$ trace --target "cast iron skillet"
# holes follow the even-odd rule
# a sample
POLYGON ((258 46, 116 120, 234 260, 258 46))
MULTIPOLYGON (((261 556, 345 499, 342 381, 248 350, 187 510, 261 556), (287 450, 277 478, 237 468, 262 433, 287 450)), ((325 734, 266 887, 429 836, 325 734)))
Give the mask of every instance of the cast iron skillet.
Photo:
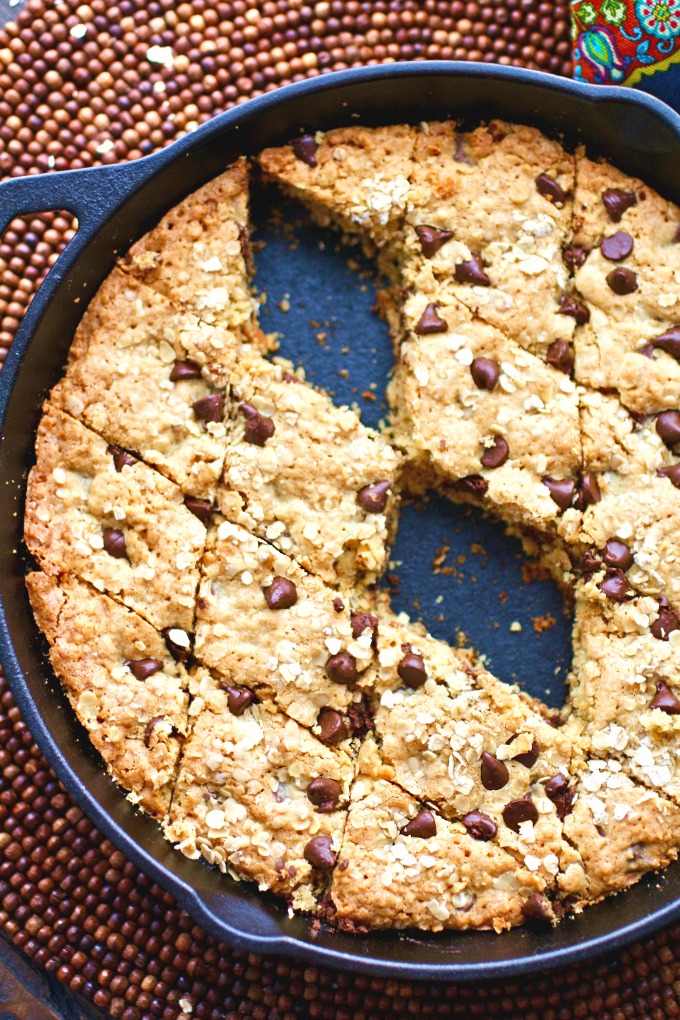
POLYGON ((45 281, 26 314, 0 376, 0 479, 0 658, 18 705, 51 766, 95 824, 138 866, 170 891, 201 925, 223 941, 254 951, 286 953, 333 966, 404 978, 481 979, 561 965, 619 947, 680 917, 680 862, 546 933, 520 929, 498 936, 491 933, 387 933, 356 936, 328 930, 314 936, 308 918, 288 917, 283 903, 181 855, 162 838, 156 824, 133 809, 105 773, 46 664, 24 587, 25 566, 21 551, 24 489, 42 398, 60 375, 76 324, 94 292, 128 246, 155 223, 167 209, 221 171, 234 157, 284 142, 301 132, 356 123, 379 124, 463 116, 471 121, 494 115, 534 124, 602 154, 680 203, 680 116, 649 95, 612 87, 594 87, 531 71, 455 62, 419 62, 349 70, 288 86, 221 115, 163 151, 134 163, 9 180, 0 186, 0 234, 15 215, 56 208, 69 210, 78 217, 79 231, 45 281))

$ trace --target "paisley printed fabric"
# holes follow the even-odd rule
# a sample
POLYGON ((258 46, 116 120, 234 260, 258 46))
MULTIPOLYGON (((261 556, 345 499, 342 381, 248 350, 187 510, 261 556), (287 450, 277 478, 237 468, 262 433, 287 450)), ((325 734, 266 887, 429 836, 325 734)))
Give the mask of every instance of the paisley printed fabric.
POLYGON ((654 94, 680 110, 680 0, 573 0, 574 74, 577 79, 598 83, 636 86, 654 94))

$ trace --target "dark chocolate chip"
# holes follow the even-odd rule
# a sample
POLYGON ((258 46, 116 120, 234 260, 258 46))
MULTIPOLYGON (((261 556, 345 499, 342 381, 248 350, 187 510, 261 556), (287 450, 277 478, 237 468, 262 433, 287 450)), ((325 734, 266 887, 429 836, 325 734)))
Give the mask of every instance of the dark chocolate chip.
POLYGON ((474 839, 482 841, 488 841, 494 838, 497 832, 497 827, 494 821, 486 814, 478 810, 474 810, 465 815, 462 819, 462 821, 467 831, 474 839))
POLYGON ((485 357, 474 358, 470 366, 470 370, 474 383, 478 388, 489 391, 493 391, 497 383, 500 376, 500 368, 498 362, 493 359, 485 357))
POLYGON ((521 823, 529 821, 535 824, 538 819, 538 811, 531 798, 528 796, 521 799, 509 802, 503 810, 503 818, 507 826, 516 832, 519 832, 521 823))
POLYGON ((654 637, 660 640, 668 640, 669 635, 680 627, 680 619, 676 613, 666 605, 664 606, 660 604, 659 612, 657 618, 650 626, 650 631, 654 637))
POLYGON ((576 498, 573 505, 577 509, 583 511, 590 505, 594 505, 600 502, 601 495, 596 475, 592 472, 585 472, 580 479, 576 498))
POLYGON ((253 406, 247 403, 243 403, 239 405, 239 411, 243 414, 246 419, 245 432, 245 440, 253 445, 263 447, 268 439, 274 435, 275 429, 275 423, 271 418, 258 412, 253 406))
MULTIPOLYGON (((454 153, 454 161, 466 164, 470 164, 470 160, 465 151, 465 135, 457 134, 455 138, 454 153)), ((680 225, 678 229, 680 230, 680 225)))
POLYGON ((590 313, 588 308, 580 301, 572 295, 563 295, 560 299, 560 303, 558 313, 573 317, 578 325, 585 325, 590 319, 590 313))
POLYGON ((576 488, 576 482, 572 479, 561 479, 557 480, 545 475, 541 480, 548 489, 552 499, 560 509, 565 510, 570 507, 576 488))
POLYGON ((342 793, 342 783, 330 777, 318 777, 311 782, 307 788, 307 796, 311 803, 315 805, 319 812, 327 813, 335 810, 342 793))
POLYGON ((600 557, 598 553, 595 549, 591 548, 585 550, 581 556, 579 564, 583 576, 587 578, 599 570, 601 563, 600 557))
POLYGON ((176 360, 170 375, 170 381, 175 382, 183 380, 193 379, 202 377, 201 367, 196 363, 190 360, 176 360))
POLYGON ((428 839, 436 836, 437 829, 435 819, 432 813, 426 809, 422 809, 400 830, 403 835, 424 839, 428 839))
POLYGON ((358 677, 358 673, 354 657, 348 651, 343 651, 330 657, 325 665, 326 673, 331 681, 344 685, 351 685, 355 683, 358 677))
POLYGON ((313 135, 306 134, 296 138, 291 142, 291 146, 296 157, 309 166, 313 168, 317 166, 316 155, 318 147, 313 135))
POLYGON ((603 554, 603 561, 607 566, 618 570, 625 571, 629 570, 635 561, 628 545, 619 539, 615 538, 611 538, 606 543, 603 554))
POLYGON ((555 204, 564 204, 569 194, 566 193, 555 179, 544 173, 537 177, 535 181, 537 189, 540 195, 555 204))
POLYGON ((563 261, 570 271, 573 273, 584 264, 591 250, 590 248, 578 245, 569 245, 563 249, 562 254, 563 261))
POLYGON ((438 311, 439 303, 431 303, 426 306, 415 328, 415 333, 419 335, 426 335, 446 332, 448 328, 446 321, 439 316, 438 311))
POLYGON ((661 468, 657 470, 657 476, 668 478, 675 487, 680 489, 680 462, 670 466, 661 468))
POLYGON ((124 466, 130 466, 135 464, 137 459, 124 449, 116 445, 111 444, 107 446, 107 453, 113 456, 114 465, 116 472, 121 472, 124 466))
POLYGON ((374 721, 373 717, 368 707, 364 704, 351 703, 347 708, 347 714, 353 736, 362 739, 373 729, 374 721))
POLYGON ((324 835, 320 835, 312 838, 306 845, 303 852, 305 860, 315 868, 322 871, 330 871, 335 866, 337 855, 333 850, 331 837, 324 835))
POLYGON ((381 480, 363 487, 357 492, 357 500, 364 510, 370 513, 383 513, 387 505, 389 491, 392 483, 388 480, 381 480))
POLYGON ((188 662, 191 656, 191 649, 177 643, 170 637, 170 633, 174 628, 164 628, 161 632, 164 638, 167 647, 171 655, 175 661, 184 663, 188 662))
POLYGON ((481 463, 484 468, 491 469, 497 468, 501 466, 507 461, 509 454, 509 448, 505 439, 497 435, 493 447, 486 447, 481 457, 481 463))
POLYGON ((454 484, 454 488, 469 495, 481 498, 485 495, 488 489, 488 482, 481 475, 469 475, 457 480, 454 484))
POLYGON ((344 611, 345 605, 342 599, 336 596, 333 601, 333 606, 335 611, 339 613, 344 611))
POLYGON ((545 359, 546 363, 570 376, 572 375, 574 364, 574 355, 570 346, 566 340, 562 338, 558 338, 548 348, 545 359))
POLYGON ((611 221, 616 223, 620 222, 623 215, 628 209, 638 204, 637 193, 615 188, 605 189, 602 195, 602 200, 611 221))
POLYGON ((549 900, 541 894, 537 893, 533 893, 529 897, 521 906, 522 914, 526 922, 540 925, 551 924, 553 919, 553 914, 549 900))
POLYGON ((648 348, 652 349, 660 349, 672 356, 675 360, 680 362, 680 325, 676 325, 654 339, 641 353, 645 353, 648 348))
POLYGON ((372 631, 374 635, 377 630, 378 620, 376 616, 368 612, 360 611, 351 612, 351 625, 353 638, 358 638, 364 631, 368 629, 372 631))
POLYGON ((401 646, 404 654, 397 667, 397 671, 399 676, 409 688, 416 689, 424 685, 428 676, 422 655, 413 651, 410 645, 406 644, 401 646))
POLYGON ((521 764, 528 768, 532 768, 539 758, 540 752, 540 746, 534 737, 530 750, 519 754, 513 757, 512 760, 521 764))
POLYGON ((656 423, 656 431, 667 447, 672 448, 676 443, 680 442, 680 412, 676 410, 663 411, 657 416, 656 423))
POLYGON ((568 779, 561 773, 558 773, 546 782, 545 789, 546 795, 555 805, 558 818, 563 821, 566 816, 571 810, 575 797, 575 791, 569 787, 568 779))
POLYGON ((111 556, 118 559, 126 559, 128 558, 124 533, 116 529, 108 528, 104 528, 102 534, 104 550, 111 556))
POLYGON ((222 394, 218 393, 212 393, 201 398, 192 404, 194 412, 204 426, 212 422, 221 422, 223 417, 224 405, 224 398, 222 394))
POLYGON ((190 496, 184 496, 184 504, 189 511, 196 517, 207 527, 210 523, 213 517, 214 509, 212 505, 209 501, 190 496))
POLYGON ((617 602, 625 602, 629 601, 634 597, 635 593, 631 588, 625 575, 622 570, 609 569, 606 576, 598 586, 601 591, 608 597, 617 602))
POLYGON ((126 664, 136 679, 142 681, 146 680, 157 672, 161 670, 163 665, 162 661, 152 657, 148 657, 137 660, 128 660, 126 664))
POLYGON ((453 235, 452 231, 442 229, 428 225, 420 225, 415 227, 416 233, 420 241, 423 255, 427 258, 431 258, 453 235))
POLYGON ((335 746, 348 738, 349 734, 345 721, 342 715, 334 709, 330 708, 322 708, 319 713, 317 719, 317 723, 320 728, 319 739, 328 746, 335 746))
POLYGON ((275 576, 271 584, 263 588, 263 592, 268 606, 271 610, 282 610, 290 608, 296 604, 297 600, 297 589, 295 584, 287 578, 280 576, 275 576))
POLYGON ((622 261, 630 255, 633 249, 634 244, 632 236, 624 231, 619 231, 614 234, 604 238, 601 243, 601 250, 602 254, 607 260, 615 262, 622 261))
POLYGON ((625 267, 619 266, 606 275, 606 279, 607 283, 612 291, 617 295, 622 296, 630 294, 636 291, 638 287, 637 280, 637 274, 633 271, 625 267))
POLYGON ((481 781, 486 790, 498 790, 503 788, 507 783, 509 779, 509 773, 506 765, 491 754, 485 751, 481 757, 481 781))
POLYGON ((457 264, 454 269, 454 278, 458 283, 475 285, 489 287, 491 283, 480 257, 476 254, 472 254, 470 260, 457 264))
POLYGON ((163 722, 166 716, 158 716, 152 718, 147 722, 144 733, 144 743, 148 748, 150 745, 151 738, 157 726, 163 722))
POLYGON ((232 685, 222 684, 223 689, 225 690, 228 696, 227 700, 228 710, 235 716, 241 716, 251 704, 258 702, 255 694, 247 688, 240 685, 230 684, 232 685))
POLYGON ((652 701, 650 707, 654 709, 658 709, 669 715, 676 715, 680 714, 680 701, 665 683, 658 679, 655 684, 656 688, 656 692, 652 701))

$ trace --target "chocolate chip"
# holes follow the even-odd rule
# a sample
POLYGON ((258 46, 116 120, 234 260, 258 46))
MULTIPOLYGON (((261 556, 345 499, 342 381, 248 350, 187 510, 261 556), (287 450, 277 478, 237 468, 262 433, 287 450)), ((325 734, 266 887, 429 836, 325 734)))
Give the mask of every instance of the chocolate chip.
POLYGON ((134 465, 138 460, 127 451, 116 445, 110 444, 107 447, 106 453, 113 456, 114 465, 116 472, 121 472, 123 467, 134 465))
POLYGON ((462 819, 462 821, 469 835, 477 840, 484 841, 488 841, 494 838, 497 832, 497 827, 493 820, 486 814, 480 811, 474 810, 465 815, 462 819))
POLYGON ((488 489, 488 482, 481 475, 469 475, 457 480, 454 484, 454 488, 460 491, 479 498, 483 497, 486 493, 488 489))
POLYGON ((625 571, 629 570, 634 563, 634 559, 629 547, 626 543, 616 538, 611 538, 606 543, 603 554, 603 561, 607 566, 618 570, 625 571))
POLYGON ((368 629, 372 631, 374 636, 378 625, 378 620, 376 616, 370 613, 362 611, 351 612, 351 625, 353 638, 357 639, 364 631, 368 629))
POLYGON ((193 409, 195 414, 205 427, 209 422, 222 422, 224 407, 224 398, 222 394, 216 393, 212 393, 201 398, 193 403, 193 409))
POLYGON ((317 166, 316 155, 318 147, 313 135, 306 134, 296 138, 291 142, 291 146, 296 157, 309 166, 313 168, 317 166))
POLYGON ((563 249, 562 254, 563 261, 570 271, 573 273, 584 264, 591 250, 590 248, 578 245, 569 245, 563 249))
POLYGON ((532 768, 539 758, 540 752, 540 746, 534 737, 530 750, 519 754, 513 757, 512 760, 521 764, 528 768, 532 768))
POLYGON ((555 805, 558 818, 563 821, 566 816, 571 810, 575 797, 575 791, 570 789, 568 780, 562 773, 558 773, 546 782, 545 789, 546 795, 555 805))
POLYGON ((342 783, 330 777, 318 777, 311 782, 307 788, 307 796, 311 803, 315 805, 320 813, 328 813, 334 811, 337 807, 338 802, 342 793, 342 783))
POLYGON ((654 709, 658 709, 670 715, 676 715, 680 714, 680 701, 665 683, 658 679, 655 684, 656 688, 656 692, 652 701, 650 707, 654 709))
POLYGON ((660 640, 668 640, 669 635, 680 627, 680 619, 676 613, 669 607, 666 598, 659 599, 659 612, 656 620, 650 626, 650 631, 654 637, 660 640))
POLYGON ((330 657, 325 665, 326 673, 330 680, 336 683, 344 685, 351 685, 355 683, 358 677, 358 673, 354 657, 348 651, 343 651, 330 657))
POLYGON ((493 359, 484 357, 474 358, 470 366, 470 370, 474 383, 478 388, 489 391, 493 391, 497 383, 500 376, 500 368, 498 362, 493 359))
POLYGON ((422 809, 399 831, 404 835, 424 839, 428 839, 436 836, 437 829, 435 819, 432 813, 426 809, 422 809))
POLYGON ((287 609, 295 605, 297 601, 297 589, 295 584, 287 578, 280 576, 275 576, 271 584, 263 588, 263 592, 268 606, 271 610, 282 610, 287 609))
POLYGON ((363 487, 357 492, 357 501, 367 512, 376 514, 384 512, 387 504, 388 494, 392 483, 388 480, 381 480, 363 487))
POLYGON ((210 523, 213 517, 214 509, 212 505, 209 501, 190 496, 184 496, 184 504, 189 511, 196 517, 207 527, 210 523))
POLYGON ((239 405, 239 411, 243 414, 246 419, 245 432, 245 441, 257 446, 263 447, 268 439, 274 435, 275 429, 275 423, 271 418, 260 413, 251 405, 247 403, 243 403, 239 405))
POLYGON ((245 712, 247 708, 258 700, 255 694, 247 688, 240 685, 228 685, 224 682, 222 686, 228 696, 227 703, 229 711, 235 716, 240 716, 245 712))
POLYGON ((680 489, 680 462, 670 466, 661 468, 657 470, 657 476, 668 478, 675 487, 680 489))
POLYGON ((615 188, 605 189, 602 195, 602 200, 611 221, 618 223, 626 211, 638 203, 637 193, 615 188))
POLYGON ((656 431, 667 447, 672 448, 676 443, 680 442, 680 412, 676 410, 663 411, 657 416, 656 423, 656 431))
POLYGON ((333 601, 333 606, 335 611, 339 613, 343 612, 345 608, 345 605, 342 599, 336 596, 333 601))
POLYGON ((137 660, 128 660, 126 664, 136 679, 140 681, 144 681, 157 672, 161 670, 163 665, 162 661, 155 658, 148 657, 137 660))
POLYGON ((459 283, 466 283, 486 287, 491 286, 491 282, 485 270, 480 257, 473 253, 470 260, 457 264, 454 269, 454 278, 459 283))
POLYGON ((516 832, 519 832, 521 823, 529 821, 535 824, 538 819, 538 810, 529 795, 524 798, 509 802, 503 810, 503 818, 507 826, 516 832))
POLYGON ((572 375, 574 364, 574 355, 570 346, 566 340, 562 338, 557 338, 548 348, 545 359, 546 363, 570 376, 572 375))
POLYGON ((538 192, 543 197, 555 204, 564 204, 568 196, 556 180, 544 173, 537 177, 535 181, 538 192))
POLYGON ((601 495, 596 475, 592 472, 585 472, 580 479, 576 498, 573 504, 575 508, 581 511, 585 510, 588 506, 598 504, 601 499, 601 495))
POLYGON ((319 713, 317 719, 317 723, 320 728, 319 739, 328 746, 335 746, 348 738, 349 734, 345 721, 340 713, 331 708, 322 708, 319 713))
POLYGON ((561 314, 573 317, 578 325, 585 325, 590 319, 590 313, 588 308, 580 301, 572 295, 563 295, 560 299, 558 314, 561 314))
POLYGON ((452 231, 442 229, 428 225, 420 225, 415 227, 416 233, 420 241, 423 255, 427 258, 431 258, 453 235, 452 231))
POLYGON ((615 262, 622 261, 630 255, 633 249, 634 244, 632 236, 624 231, 619 231, 614 234, 604 238, 601 243, 601 250, 602 254, 607 260, 615 262))
POLYGON ((448 328, 446 321, 439 316, 438 311, 439 303, 431 303, 426 306, 415 328, 415 333, 419 335, 426 335, 446 332, 448 328))
POLYGON ((552 499, 560 509, 565 510, 570 507, 576 488, 576 482, 572 479, 563 479, 557 480, 553 479, 549 476, 544 476, 541 481, 548 489, 552 499))
POLYGON ((547 923, 552 923, 553 918, 553 914, 549 900, 544 896, 538 893, 534 893, 522 904, 521 911, 526 922, 543 925, 547 923))
POLYGON ((615 570, 609 569, 605 578, 598 586, 601 591, 608 597, 615 601, 623 603, 629 601, 633 598, 635 593, 631 588, 625 575, 621 570, 615 570))
POLYGON ((465 151, 465 135, 458 134, 455 139, 454 152, 454 161, 466 164, 470 164, 470 160, 465 151))
POLYGON ((579 564, 582 574, 587 578, 599 570, 601 563, 599 555, 596 550, 591 548, 584 551, 581 556, 579 564))
POLYGON ((333 850, 331 837, 324 835, 320 835, 312 838, 306 845, 303 852, 305 860, 315 868, 322 871, 331 871, 336 862, 337 856, 333 850))
MULTIPOLYGON (((675 360, 680 362, 680 325, 673 327, 664 333, 652 340, 648 347, 652 349, 660 349, 672 356, 675 360)), ((643 353, 648 349, 646 348, 640 353, 643 353)))
POLYGON ((190 360, 176 360, 170 375, 170 381, 175 382, 183 380, 193 379, 202 377, 201 367, 196 363, 190 360))
POLYGON ((428 676, 422 655, 412 650, 411 646, 403 643, 402 648, 404 654, 397 667, 397 673, 407 686, 413 689, 416 689, 424 685, 428 676))
POLYGON ((352 736, 362 739, 373 729, 374 720, 369 708, 364 704, 351 703, 347 708, 347 714, 352 732, 352 736))
POLYGON ((144 734, 144 743, 149 748, 151 739, 156 728, 164 721, 165 717, 163 716, 158 716, 150 719, 147 723, 144 734))
POLYGON ((606 275, 607 284, 614 293, 620 296, 628 295, 636 291, 638 287, 637 280, 637 274, 633 271, 625 267, 618 267, 606 275))
POLYGON ((481 757, 481 781, 486 790, 498 790, 503 788, 507 783, 509 779, 509 773, 506 765, 491 754, 485 751, 481 757))
POLYGON ((175 661, 184 663, 188 662, 191 656, 190 648, 177 643, 170 637, 170 633, 175 628, 164 628, 161 632, 164 638, 167 647, 171 655, 175 661))
POLYGON ((103 543, 104 549, 111 557, 119 559, 126 559, 128 558, 124 533, 116 529, 108 528, 104 528, 102 532, 103 543))
POLYGON ((481 457, 481 462, 482 466, 488 469, 492 469, 500 467, 507 461, 509 454, 509 448, 505 439, 499 436, 496 436, 493 447, 486 447, 481 457))

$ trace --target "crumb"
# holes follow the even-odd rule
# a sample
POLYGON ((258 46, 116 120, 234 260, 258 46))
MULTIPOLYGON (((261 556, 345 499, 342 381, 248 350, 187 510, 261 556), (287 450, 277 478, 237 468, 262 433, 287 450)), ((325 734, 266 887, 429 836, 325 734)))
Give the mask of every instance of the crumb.
POLYGON ((541 616, 532 617, 534 631, 539 634, 543 633, 555 626, 556 621, 551 612, 547 612, 541 616))
POLYGON ((513 621, 510 625, 510 631, 514 633, 518 633, 522 631, 522 624, 518 621, 513 621))

